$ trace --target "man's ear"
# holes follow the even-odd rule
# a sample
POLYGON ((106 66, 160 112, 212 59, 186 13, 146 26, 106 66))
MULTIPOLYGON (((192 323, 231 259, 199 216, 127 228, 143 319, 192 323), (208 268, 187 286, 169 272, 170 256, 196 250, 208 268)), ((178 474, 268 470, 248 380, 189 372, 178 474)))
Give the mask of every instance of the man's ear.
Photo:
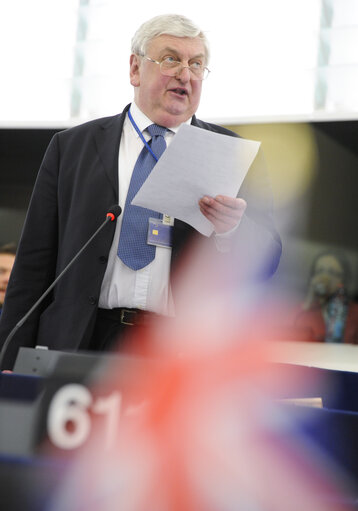
POLYGON ((139 73, 140 63, 140 59, 139 55, 131 54, 130 59, 130 82, 132 86, 137 87, 140 85, 140 78, 139 73))

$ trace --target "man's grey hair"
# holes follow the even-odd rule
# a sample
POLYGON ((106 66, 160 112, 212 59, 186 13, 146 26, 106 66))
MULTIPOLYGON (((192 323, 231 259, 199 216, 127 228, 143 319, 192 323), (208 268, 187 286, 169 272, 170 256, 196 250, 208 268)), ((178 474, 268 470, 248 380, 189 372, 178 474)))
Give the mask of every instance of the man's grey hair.
POLYGON ((182 15, 170 14, 165 15, 159 15, 147 21, 141 25, 132 38, 131 47, 132 53, 143 56, 145 55, 149 42, 156 37, 164 34, 176 37, 200 38, 204 45, 206 57, 206 64, 209 60, 209 45, 205 35, 198 26, 194 24, 191 20, 182 15))
POLYGON ((9 243, 1 245, 0 248, 0 254, 5 254, 16 255, 17 245, 16 246, 15 242, 9 242, 9 243))

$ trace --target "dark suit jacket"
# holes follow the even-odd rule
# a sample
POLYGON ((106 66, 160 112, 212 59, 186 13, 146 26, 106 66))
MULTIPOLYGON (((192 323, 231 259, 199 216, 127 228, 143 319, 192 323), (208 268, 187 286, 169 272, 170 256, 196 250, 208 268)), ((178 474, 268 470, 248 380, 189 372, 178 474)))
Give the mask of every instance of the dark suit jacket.
MULTIPOLYGON (((0 347, 11 329, 30 308, 103 221, 110 206, 118 203, 118 153, 123 124, 129 104, 121 114, 92 121, 56 134, 51 141, 43 159, 33 192, 19 245, 18 252, 8 287, 6 300, 0 322, 0 347)), ((60 280, 44 303, 32 314, 13 339, 4 366, 8 368, 13 364, 19 346, 45 345, 55 349, 75 349, 86 348, 93 330, 100 290, 115 229, 115 222, 107 224, 65 276, 60 280)), ((276 268, 281 252, 281 242, 272 222, 272 201, 266 176, 253 168, 252 179, 246 178, 239 194, 248 201, 247 213, 239 229, 242 233, 255 230, 255 239, 272 245, 272 257, 269 272, 276 268), (263 189, 268 198, 263 201, 260 195, 263 189), (250 199, 257 193, 261 200, 250 199)), ((194 234, 194 229, 183 222, 175 220, 172 265, 178 259, 182 248, 189 237, 194 234)), ((235 134, 218 126, 202 122, 194 117, 192 122, 195 126, 208 130, 234 136, 235 134)), ((242 234, 242 243, 237 245, 239 250, 256 250, 260 247, 247 241, 242 234)))

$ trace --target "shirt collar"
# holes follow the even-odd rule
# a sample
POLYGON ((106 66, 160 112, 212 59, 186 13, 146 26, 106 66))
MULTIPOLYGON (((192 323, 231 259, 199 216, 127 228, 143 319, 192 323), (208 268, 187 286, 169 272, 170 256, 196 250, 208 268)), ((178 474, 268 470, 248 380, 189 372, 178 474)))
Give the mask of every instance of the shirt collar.
MULTIPOLYGON (((131 103, 130 110, 131 114, 135 122, 142 133, 149 125, 153 124, 153 120, 152 122, 139 108, 134 101, 131 103)), ((181 125, 178 125, 178 126, 169 128, 171 132, 177 133, 181 125)), ((188 120, 181 124, 191 124, 192 118, 189 118, 188 120)), ((138 133, 136 131, 136 136, 139 137, 138 133)))

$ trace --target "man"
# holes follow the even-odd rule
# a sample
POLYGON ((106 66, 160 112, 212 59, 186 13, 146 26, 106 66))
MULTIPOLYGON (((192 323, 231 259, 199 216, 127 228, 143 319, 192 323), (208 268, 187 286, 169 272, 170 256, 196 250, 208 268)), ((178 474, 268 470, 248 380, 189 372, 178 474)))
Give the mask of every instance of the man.
MULTIPOLYGON (((205 36, 189 19, 175 15, 157 16, 142 25, 133 37, 130 61, 130 81, 134 88, 134 102, 126 107, 122 114, 90 122, 55 135, 46 152, 36 183, 24 227, 17 260, 10 282, 6 304, 0 327, 0 345, 4 341, 10 330, 34 303, 101 223, 110 205, 119 204, 124 210, 117 222, 106 226, 91 244, 81 258, 58 283, 49 297, 30 317, 13 339, 6 357, 6 365, 12 364, 19 346, 45 345, 57 349, 107 349, 125 326, 137 322, 141 311, 166 315, 175 314, 170 276, 183 247, 193 235, 200 236, 189 225, 175 219, 167 219, 165 229, 171 230, 171 242, 166 246, 156 246, 152 261, 134 270, 122 254, 129 248, 124 246, 126 214, 131 208, 126 203, 139 160, 148 156, 147 146, 164 141, 168 145, 182 123, 189 123, 200 128, 232 136, 236 134, 217 126, 200 121, 194 116, 198 107, 209 54, 205 36), (167 128, 165 134, 150 135, 148 126, 154 123, 159 130, 167 128)), ((200 210, 213 224, 215 231, 212 242, 213 248, 219 252, 233 240, 239 253, 261 252, 261 245, 269 248, 270 260, 267 264, 274 270, 280 257, 281 243, 273 225, 271 198, 254 202, 255 190, 268 190, 267 178, 255 171, 251 179, 246 179, 241 189, 240 198, 220 197, 203 197, 199 203, 200 210)), ((132 231, 143 226, 138 220, 132 227, 132 231)), ((130 252, 136 250, 137 242, 130 245, 130 252)))
POLYGON ((15 260, 16 248, 15 244, 10 243, 5 245, 0 246, 0 315, 1 317, 2 308, 9 279, 12 268, 15 260))

